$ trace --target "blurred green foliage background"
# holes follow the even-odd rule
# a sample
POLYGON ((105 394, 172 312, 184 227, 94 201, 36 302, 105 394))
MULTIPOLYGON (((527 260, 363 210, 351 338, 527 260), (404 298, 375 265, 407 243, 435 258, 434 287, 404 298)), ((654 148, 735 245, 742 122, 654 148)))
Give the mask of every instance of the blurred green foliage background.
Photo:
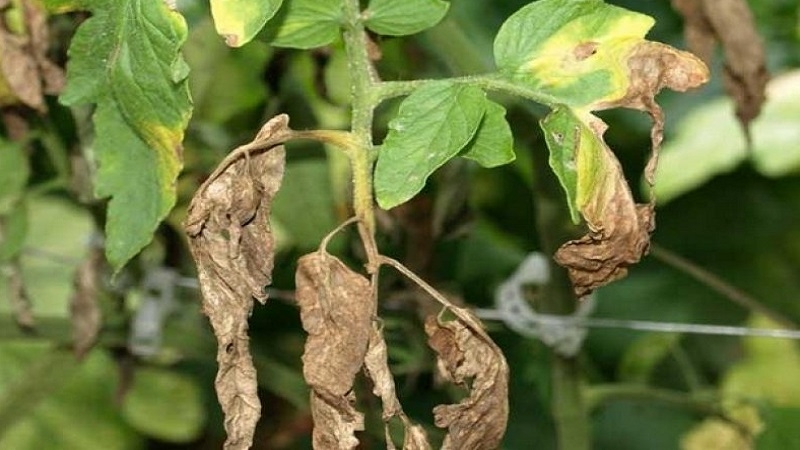
MULTIPOLYGON (((262 38, 240 49, 228 49, 216 35, 205 2, 178 1, 191 31, 185 49, 195 110, 185 142, 185 170, 179 182, 179 204, 150 247, 115 279, 103 301, 104 325, 99 345, 79 364, 65 350, 69 339, 68 306, 72 275, 94 232, 92 214, 63 189, 50 189, 28 200, 29 226, 23 257, 24 277, 32 300, 40 334, 24 337, 14 324, 8 302, 0 300, 0 449, 218 449, 223 439, 221 414, 213 392, 215 342, 199 310, 199 298, 180 224, 195 188, 231 148, 249 140, 266 119, 282 111, 291 115, 293 128, 343 128, 349 124, 346 64, 341 44, 310 52, 271 49, 262 38)), ((663 93, 659 98, 668 120, 654 243, 691 261, 746 292, 792 324, 800 323, 800 86, 800 6, 796 0, 750 0, 766 48, 770 74, 796 77, 773 90, 764 114, 754 125, 754 153, 746 153, 720 80, 721 59, 714 64, 710 85, 690 94, 663 93)), ((800 449, 800 350, 796 342, 770 339, 655 334, 621 329, 590 330, 580 357, 592 412, 594 448, 604 450, 737 448, 751 435, 753 449, 800 449)), ((434 284, 474 306, 491 307, 495 289, 529 253, 540 249, 535 213, 533 153, 546 151, 536 120, 545 110, 499 98, 508 105, 518 158, 513 164, 489 171, 459 159, 438 172, 420 196, 407 205, 380 216, 380 247, 434 284)), ((274 206, 274 225, 279 242, 271 301, 256 309, 251 321, 252 342, 264 409, 256 449, 309 449, 311 423, 300 363, 304 337, 292 299, 295 261, 347 215, 349 175, 342 157, 317 144, 297 144, 290 147, 286 179, 274 206)), ((520 0, 475 1, 454 0, 444 22, 412 38, 383 38, 379 71, 385 80, 430 78, 491 71, 491 42, 503 19, 527 2, 520 0)), ((597 292, 596 317, 764 327, 775 326, 659 259, 651 257, 631 269, 629 277, 597 292)), ((459 394, 438 386, 419 317, 419 294, 392 274, 382 277, 385 328, 399 394, 412 418, 431 424, 431 407, 459 394)), ((499 322, 488 325, 511 365, 511 414, 503 449, 555 448, 550 392, 549 351, 540 341, 513 333, 499 322)), ((600 115, 611 125, 605 137, 622 162, 635 191, 649 145, 649 119, 642 113, 615 110, 600 115)), ((667 1, 610 1, 658 19, 649 38, 683 48, 682 23, 667 1)), ((85 124, 52 101, 47 131, 72 146, 85 124)), ((361 408, 369 412, 363 448, 379 448, 382 437, 378 400, 364 395, 361 408)), ((58 173, 44 146, 34 155, 31 188, 45 184, 58 173)), ((332 249, 358 265, 360 254, 352 235, 337 239, 332 249)), ((394 101, 380 109, 375 132, 379 141, 397 105, 394 101)), ((76 22, 59 17, 65 36, 76 22)))

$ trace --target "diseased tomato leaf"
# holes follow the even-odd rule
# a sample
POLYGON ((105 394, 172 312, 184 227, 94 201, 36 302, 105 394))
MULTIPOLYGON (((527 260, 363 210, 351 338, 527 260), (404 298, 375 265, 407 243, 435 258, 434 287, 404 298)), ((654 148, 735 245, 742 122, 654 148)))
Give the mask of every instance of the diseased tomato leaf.
POLYGON ((654 121, 651 131, 651 155, 643 175, 652 186, 660 146, 663 136, 664 115, 653 97, 665 87, 681 92, 706 83, 709 75, 706 65, 693 55, 663 44, 645 40, 644 36, 654 23, 652 18, 595 0, 542 0, 524 7, 508 19, 499 32, 495 42, 495 57, 502 76, 511 82, 540 93, 555 110, 541 122, 551 152, 550 163, 565 190, 573 222, 577 221, 579 213, 589 225, 589 233, 581 239, 566 243, 556 254, 556 260, 568 269, 578 296, 586 295, 596 288, 625 275, 627 265, 637 262, 647 250, 654 222, 652 205, 636 206, 616 158, 601 138, 607 125, 591 113, 598 110, 621 107, 646 111, 654 121), (549 18, 543 25, 539 25, 543 16, 549 18))
POLYGON ((269 225, 271 203, 281 184, 285 163, 285 152, 281 144, 288 126, 288 116, 280 115, 266 123, 253 142, 235 150, 200 187, 192 200, 184 226, 189 237, 190 249, 198 268, 198 277, 203 297, 203 312, 208 316, 218 343, 217 359, 219 366, 215 385, 219 401, 225 414, 226 449, 241 450, 250 448, 260 412, 256 375, 249 349, 248 323, 253 307, 253 298, 265 303, 267 298, 264 288, 270 283, 274 259, 274 242, 269 225))
POLYGON ((745 0, 672 0, 673 7, 684 16, 686 41, 690 49, 710 65, 717 41, 722 48, 725 57, 724 72, 724 82, 727 91, 736 104, 736 113, 749 140, 750 135, 749 124, 759 114, 766 99, 765 91, 769 76, 766 67, 766 59, 764 45, 755 25, 749 6, 745 0))
POLYGON ((458 403, 450 405, 439 405, 434 408, 435 426, 449 429, 441 449, 446 450, 474 450, 499 448, 506 428, 509 410, 508 401, 508 367, 503 354, 485 332, 479 322, 468 310, 459 308, 451 311, 457 315, 458 320, 445 321, 432 316, 425 321, 425 330, 429 337, 429 344, 438 355, 437 367, 445 379, 455 384, 469 389, 469 395, 458 403))
POLYGON ((7 2, 3 5, 4 25, 0 27, 0 106, 23 104, 42 113, 46 111, 44 94, 56 95, 64 88, 64 71, 47 57, 50 43, 46 12, 39 2, 32 0, 21 0, 13 2, 7 2))
POLYGON ((320 249, 299 259, 296 277, 296 298, 301 311, 301 320, 308 335, 303 356, 303 375, 311 389, 311 407, 314 420, 313 443, 315 449, 355 449, 359 442, 354 433, 364 429, 364 416, 354 408, 355 397, 353 386, 356 375, 361 369, 369 346, 372 323, 376 308, 369 280, 351 270, 337 258, 320 249))
POLYGON ((153 232, 175 204, 175 181, 182 167, 182 140, 191 110, 187 81, 188 69, 179 52, 187 34, 186 24, 180 14, 169 9, 164 1, 126 0, 117 1, 87 0, 50 5, 57 8, 84 7, 94 14, 80 26, 73 39, 69 51, 68 84, 60 99, 65 105, 96 104, 94 150, 98 165, 95 182, 95 194, 101 198, 110 197, 106 227, 106 256, 116 272, 152 239, 153 232))

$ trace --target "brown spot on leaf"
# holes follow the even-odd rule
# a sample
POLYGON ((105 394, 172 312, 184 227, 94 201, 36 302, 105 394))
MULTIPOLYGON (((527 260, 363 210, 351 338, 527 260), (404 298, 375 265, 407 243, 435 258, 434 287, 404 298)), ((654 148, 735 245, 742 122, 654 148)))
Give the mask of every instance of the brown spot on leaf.
POLYGON ((765 52, 762 41, 756 29, 751 12, 745 0, 672 0, 672 5, 685 18, 685 36, 689 48, 708 63, 712 60, 715 44, 719 43, 724 53, 724 82, 727 91, 737 106, 737 115, 749 139, 748 124, 758 115, 765 100, 765 90, 769 77, 766 68, 765 52))
POLYGON ((285 163, 285 153, 280 140, 281 133, 288 128, 288 116, 280 115, 265 124, 254 141, 234 150, 199 189, 192 200, 184 227, 189 237, 190 249, 198 268, 198 276, 203 296, 203 311, 208 316, 218 342, 217 360, 219 367, 215 384, 219 401, 225 414, 226 450, 248 449, 251 445, 256 423, 260 415, 260 404, 257 394, 256 374, 249 351, 248 320, 253 308, 253 297, 263 303, 267 297, 264 289, 271 281, 274 253, 274 244, 269 225, 271 203, 281 184, 285 163))
POLYGON ((71 297, 69 306, 72 328, 73 350, 77 358, 83 358, 88 351, 94 346, 99 333, 102 319, 98 299, 100 291, 100 271, 104 260, 102 250, 98 248, 92 248, 86 258, 77 269, 74 278, 74 291, 71 297))
POLYGON ((0 106, 4 106, 21 103, 41 112, 46 112, 43 94, 57 94, 62 90, 65 82, 63 70, 47 58, 49 39, 45 10, 36 1, 23 0, 18 4, 6 4, 5 7, 20 8, 21 26, 24 30, 11 30, 7 21, 0 21, 0 106))
POLYGON ((430 316, 425 323, 425 330, 429 337, 429 344, 438 355, 437 367, 445 379, 470 390, 469 395, 457 404, 439 405, 434 408, 435 426, 449 429, 441 449, 446 450, 499 449, 507 424, 508 408, 508 366, 500 350, 491 340, 471 313, 461 307, 453 310, 459 320, 446 321, 430 316))
POLYGON ((308 333, 303 358, 303 374, 311 389, 311 406, 314 419, 313 444, 316 449, 353 449, 359 444, 354 431, 364 430, 363 415, 354 409, 355 396, 352 392, 354 380, 363 365, 369 344, 375 305, 369 280, 350 269, 337 258, 320 249, 299 259, 296 275, 296 297, 300 310, 303 327, 308 333))
POLYGON ((591 42, 584 42, 576 46, 573 51, 574 57, 579 61, 585 60, 596 53, 599 43, 590 41, 591 42))

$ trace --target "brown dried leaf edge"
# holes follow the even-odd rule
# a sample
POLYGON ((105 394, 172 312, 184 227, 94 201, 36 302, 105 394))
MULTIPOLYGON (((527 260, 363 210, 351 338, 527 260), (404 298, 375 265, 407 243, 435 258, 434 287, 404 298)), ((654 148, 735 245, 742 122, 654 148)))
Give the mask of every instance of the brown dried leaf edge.
POLYGON ((215 383, 218 399, 225 415, 226 450, 242 450, 250 448, 260 411, 255 370, 249 350, 248 319, 252 311, 254 298, 263 303, 267 299, 264 287, 270 283, 274 257, 274 244, 269 225, 270 206, 282 180, 285 163, 285 152, 282 144, 288 132, 288 115, 279 115, 267 122, 252 142, 234 150, 200 187, 191 202, 184 226, 188 236, 191 253, 196 263, 203 300, 203 312, 208 316, 218 343, 217 361, 219 366, 215 383))
MULTIPOLYGON (((603 172, 593 195, 581 211, 589 227, 589 233, 579 239, 567 242, 556 251, 555 260, 567 269, 577 297, 582 297, 589 294, 595 289, 625 276, 629 265, 637 263, 649 248, 650 234, 655 226, 654 197, 649 204, 636 205, 619 163, 602 138, 607 125, 599 118, 589 114, 589 126, 595 135, 601 138, 603 172)), ((651 132, 651 154, 643 176, 649 185, 653 186, 660 146, 663 139, 664 115, 654 98, 664 87, 681 92, 700 86, 709 79, 708 69, 702 61, 690 53, 657 42, 643 41, 635 46, 627 57, 627 71, 630 82, 627 93, 620 99, 591 106, 593 110, 624 107, 648 112, 653 121, 651 132)))

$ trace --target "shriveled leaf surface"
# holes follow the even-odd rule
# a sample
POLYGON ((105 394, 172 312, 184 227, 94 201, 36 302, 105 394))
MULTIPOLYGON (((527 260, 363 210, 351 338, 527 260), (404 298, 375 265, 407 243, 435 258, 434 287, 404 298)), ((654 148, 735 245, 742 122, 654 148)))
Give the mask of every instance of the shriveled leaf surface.
POLYGON ((182 167, 182 139, 190 116, 191 106, 187 83, 188 68, 178 51, 187 37, 186 23, 180 14, 172 10, 162 1, 140 0, 111 1, 99 0, 75 1, 57 6, 87 8, 93 15, 77 29, 69 50, 68 84, 60 100, 66 105, 97 104, 94 116, 95 138, 93 148, 98 165, 95 181, 95 194, 101 198, 110 197, 106 225, 106 256, 116 272, 151 240, 153 232, 175 203, 175 181, 182 167))
POLYGON ((625 276, 627 266, 636 263, 648 248, 649 234, 654 225, 652 207, 648 205, 636 205, 618 161, 602 139, 601 134, 589 128, 567 108, 560 108, 555 110, 542 121, 542 126, 553 155, 561 155, 554 159, 551 155, 551 164, 565 187, 575 207, 584 216, 590 231, 580 239, 566 242, 555 254, 556 261, 568 269, 576 293, 579 297, 587 294, 598 287, 625 276))
POLYGON ((103 259, 101 250, 97 248, 92 248, 77 270, 73 281, 74 291, 70 299, 70 317, 72 328, 73 350, 77 358, 82 359, 95 343, 100 331, 102 317, 98 301, 98 297, 102 288, 100 274, 102 269, 103 259))
POLYGON ((589 226, 589 233, 581 239, 566 243, 556 254, 556 260, 567 268, 578 296, 586 295, 596 288, 626 275, 625 267, 638 261, 647 250, 654 223, 652 205, 636 205, 615 156, 602 139, 606 126, 592 111, 620 107, 646 111, 654 121, 651 131, 651 155, 645 170, 645 179, 652 185, 663 132, 664 116, 654 97, 663 88, 685 91, 703 84, 708 78, 708 69, 698 57, 663 44, 645 40, 644 36, 654 23, 653 18, 594 0, 542 0, 524 7, 508 19, 499 32, 495 44, 495 57, 501 73, 512 82, 539 91, 549 99, 555 111, 541 122, 551 154, 550 163, 565 190, 572 217, 576 223, 581 215, 589 226), (541 16, 550 18, 544 26, 538 26, 541 16))
POLYGON ((210 5, 215 27, 219 35, 223 37, 227 45, 233 47, 241 47, 252 40, 275 13, 282 4, 282 0, 211 0, 210 5))
POLYGON ((3 20, 0 24, 0 106, 16 104, 23 104, 41 112, 45 112, 44 94, 58 95, 64 85, 64 75, 62 69, 48 59, 47 54, 49 43, 49 35, 47 25, 47 15, 40 3, 32 0, 22 0, 16 3, 9 0, 1 0, 0 5, 7 19, 15 15, 21 20, 16 25, 10 20, 3 20))
POLYGON ((281 115, 268 122, 252 143, 235 150, 200 188, 191 202, 185 228, 190 238, 190 248, 198 268, 198 276, 203 296, 203 311, 209 318, 218 342, 217 360, 219 367, 215 384, 219 401, 225 414, 225 428, 228 435, 225 445, 226 450, 249 449, 260 412, 256 376, 249 349, 248 322, 253 306, 253 298, 263 302, 267 299, 264 287, 270 283, 274 254, 274 244, 269 225, 270 206, 282 180, 285 162, 284 148, 277 144, 288 125, 288 116, 281 115), (243 154, 242 150, 257 149, 262 151, 255 154, 243 154))
POLYGON ((769 76, 767 72, 765 52, 762 40, 756 28, 749 6, 745 0, 672 0, 672 6, 685 18, 685 35, 689 48, 709 64, 714 56, 714 49, 717 43, 721 46, 725 57, 724 72, 724 81, 727 92, 735 102, 737 116, 749 137, 749 123, 759 114, 766 98, 765 91, 769 76))
POLYGON ((432 316, 425 321, 425 330, 429 337, 429 344, 438 354, 437 367, 446 380, 469 389, 469 395, 459 403, 451 405, 440 405, 434 408, 435 426, 449 429, 441 449, 448 450, 494 449, 499 448, 506 428, 508 416, 508 366, 500 350, 491 340, 471 313, 461 308, 453 311, 459 319, 445 322, 432 316))
POLYGON ((364 430, 364 417, 354 408, 355 396, 352 390, 355 377, 363 365, 369 344, 375 305, 369 280, 353 271, 338 259, 322 250, 300 257, 296 274, 296 298, 301 311, 301 318, 304 330, 308 333, 303 358, 303 375, 311 389, 311 407, 314 420, 313 443, 315 449, 353 449, 359 444, 354 432, 364 430))
POLYGON ((403 450, 427 450, 431 448, 428 442, 426 433, 423 427, 414 423, 405 415, 396 393, 395 383, 388 365, 388 350, 383 334, 376 323, 373 327, 369 342, 369 347, 365 359, 365 367, 367 374, 373 382, 373 393, 382 400, 382 418, 384 422, 387 449, 392 450, 396 448, 390 436, 389 421, 395 417, 399 417, 403 424, 405 436, 403 446, 403 450))

